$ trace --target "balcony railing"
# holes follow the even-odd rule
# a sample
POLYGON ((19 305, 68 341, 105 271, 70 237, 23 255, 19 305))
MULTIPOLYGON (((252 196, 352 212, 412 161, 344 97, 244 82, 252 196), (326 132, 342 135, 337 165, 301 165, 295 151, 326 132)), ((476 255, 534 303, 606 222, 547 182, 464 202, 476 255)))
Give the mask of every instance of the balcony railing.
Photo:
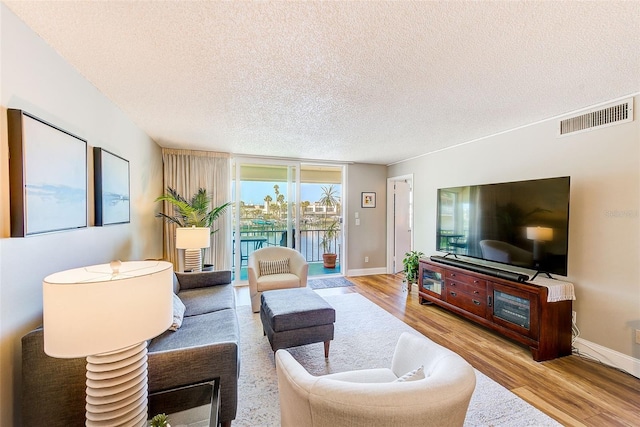
MULTIPOLYGON (((246 265, 249 255, 254 251, 263 247, 272 246, 287 246, 287 230, 262 230, 253 230, 241 231, 240 236, 240 244, 241 266, 246 265)), ((305 258, 307 262, 317 262, 322 261, 323 249, 321 245, 322 238, 327 229, 300 230, 300 242, 294 241, 294 246, 305 258)), ((340 260, 341 245, 339 238, 336 236, 333 240, 331 247, 340 260)), ((233 261, 235 266, 235 232, 233 236, 234 248, 234 254, 233 261)), ((338 229, 335 234, 340 234, 338 229)))

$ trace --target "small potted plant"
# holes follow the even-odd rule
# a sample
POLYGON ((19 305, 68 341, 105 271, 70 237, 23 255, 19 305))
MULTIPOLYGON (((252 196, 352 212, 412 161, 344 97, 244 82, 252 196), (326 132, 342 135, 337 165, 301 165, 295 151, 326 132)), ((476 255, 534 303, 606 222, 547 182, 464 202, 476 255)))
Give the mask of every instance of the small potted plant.
POLYGON ((166 414, 162 413, 155 416, 151 419, 150 424, 151 427, 171 427, 170 423, 169 425, 169 420, 166 414))
POLYGON ((412 283, 417 283, 418 279, 419 269, 419 261, 422 256, 424 256, 424 253, 417 251, 411 251, 406 253, 403 260, 404 272, 405 276, 404 281, 406 281, 410 289, 412 283))

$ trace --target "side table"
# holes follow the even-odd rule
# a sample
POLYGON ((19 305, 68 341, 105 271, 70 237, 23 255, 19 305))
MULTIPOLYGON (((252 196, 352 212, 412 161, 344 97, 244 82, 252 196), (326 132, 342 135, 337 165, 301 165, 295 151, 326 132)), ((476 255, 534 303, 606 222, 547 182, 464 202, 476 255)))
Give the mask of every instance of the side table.
POLYGON ((171 413, 182 411, 186 408, 193 408, 205 405, 210 404, 210 408, 209 427, 219 427, 219 418, 220 402, 219 393, 220 381, 218 377, 212 380, 185 386, 177 388, 150 393, 148 399, 149 419, 159 413, 166 413, 169 417, 171 413))

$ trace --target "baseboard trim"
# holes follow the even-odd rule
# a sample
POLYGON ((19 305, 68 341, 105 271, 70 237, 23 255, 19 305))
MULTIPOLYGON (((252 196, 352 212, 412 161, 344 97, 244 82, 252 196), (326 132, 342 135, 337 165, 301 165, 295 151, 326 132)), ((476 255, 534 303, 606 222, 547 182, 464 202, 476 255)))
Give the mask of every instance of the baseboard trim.
POLYGON ((351 276, 363 276, 368 275, 385 274, 387 273, 386 268, 387 267, 378 267, 380 268, 360 269, 356 269, 348 270, 346 274, 348 277, 351 276))
POLYGON ((574 347, 578 349, 583 354, 593 357, 602 363, 609 366, 623 370, 635 377, 640 378, 640 360, 608 348, 581 338, 577 338, 574 343, 574 347))

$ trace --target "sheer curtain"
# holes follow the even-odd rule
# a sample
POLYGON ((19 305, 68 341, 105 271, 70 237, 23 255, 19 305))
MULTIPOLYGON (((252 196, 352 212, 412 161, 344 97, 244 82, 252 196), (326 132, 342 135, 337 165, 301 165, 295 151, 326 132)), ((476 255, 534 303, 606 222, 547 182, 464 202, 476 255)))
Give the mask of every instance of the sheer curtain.
MULTIPOLYGON (((226 153, 221 153, 163 148, 163 168, 164 190, 168 187, 174 188, 184 198, 189 199, 201 188, 205 188, 212 201, 211 207, 219 206, 231 200, 230 171, 230 155, 226 153)), ((231 206, 214 223, 212 229, 217 231, 211 237, 211 244, 209 249, 205 250, 204 259, 205 263, 214 265, 215 270, 227 270, 231 269, 232 254, 230 248, 232 227, 231 216, 231 206)), ((173 263, 177 272, 179 264, 178 253, 175 247, 175 225, 165 223, 164 230, 164 258, 173 263)), ((165 214, 173 215, 173 209, 166 201, 163 208, 165 214)))

